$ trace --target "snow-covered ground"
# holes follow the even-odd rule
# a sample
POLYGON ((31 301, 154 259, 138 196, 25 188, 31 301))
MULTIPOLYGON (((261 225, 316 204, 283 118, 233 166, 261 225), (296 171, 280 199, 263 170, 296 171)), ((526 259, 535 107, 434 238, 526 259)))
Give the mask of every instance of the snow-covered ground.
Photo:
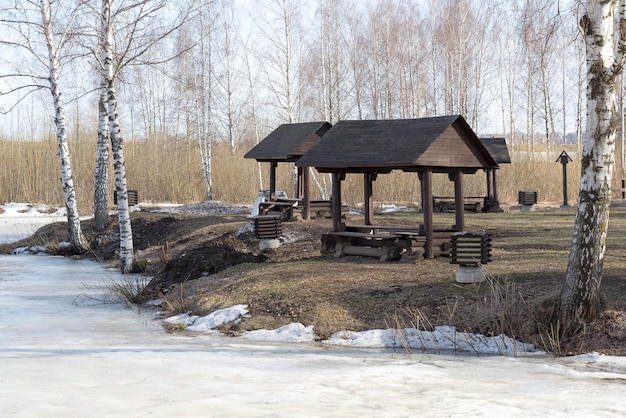
POLYGON ((14 242, 32 235, 37 229, 46 224, 65 220, 65 209, 61 209, 51 208, 45 205, 35 205, 19 203, 10 203, 1 206, 0 221, 0 244, 14 242))
MULTIPOLYGON (((478 350, 470 349, 472 355, 426 354, 419 349, 407 350, 412 337, 425 341, 435 335, 412 335, 415 331, 380 330, 363 333, 344 333, 325 343, 313 343, 314 329, 296 324, 277 330, 258 331, 239 338, 225 337, 211 331, 212 325, 248 314, 243 304, 202 317, 180 315, 167 321, 190 325, 188 332, 167 334, 152 310, 140 311, 102 302, 111 283, 128 279, 95 263, 58 257, 21 255, 0 257, 0 417, 43 417, 76 416, 86 417, 173 416, 462 416, 626 416, 626 405, 620 400, 626 387, 626 359, 593 354, 556 360, 540 353, 511 356, 475 355, 478 350), (402 348, 383 349, 385 345, 402 348)), ((434 350, 443 350, 446 341, 473 338, 442 328, 434 350)))

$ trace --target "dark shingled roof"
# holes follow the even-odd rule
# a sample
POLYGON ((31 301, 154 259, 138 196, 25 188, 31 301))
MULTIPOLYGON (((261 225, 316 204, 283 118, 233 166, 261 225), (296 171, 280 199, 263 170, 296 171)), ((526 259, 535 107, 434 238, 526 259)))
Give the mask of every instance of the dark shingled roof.
POLYGON ((506 143, 505 138, 479 138, 482 143, 494 159, 498 164, 511 163, 510 157, 506 143))
POLYGON ((495 167, 496 163, 461 115, 446 116, 414 119, 386 120, 347 120, 337 122, 296 164, 300 166, 312 166, 321 171, 330 171, 341 169, 356 171, 400 169, 414 170, 418 167, 438 167, 443 171, 455 168, 477 169, 495 167))
POLYGON ((258 161, 267 161, 294 162, 308 151, 331 127, 330 123, 326 122, 311 122, 305 123, 282 124, 243 156, 246 158, 256 159, 258 161))

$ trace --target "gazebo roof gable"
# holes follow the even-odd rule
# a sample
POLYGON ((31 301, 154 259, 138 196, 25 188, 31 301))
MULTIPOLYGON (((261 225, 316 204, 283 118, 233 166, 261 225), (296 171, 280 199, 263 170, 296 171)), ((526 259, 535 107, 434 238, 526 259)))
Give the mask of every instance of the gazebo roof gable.
POLYGON ((481 142, 485 147, 496 162, 498 164, 510 164, 511 160, 506 143, 505 138, 499 137, 494 137, 492 138, 479 138, 481 142))
POLYGON ((417 167, 470 168, 485 168, 497 165, 473 131, 460 115, 433 117, 431 118, 390 120, 338 121, 296 164, 300 166, 313 166, 319 169, 356 169, 365 171, 369 169, 384 168, 413 169, 417 167))
POLYGON ((295 161, 311 149, 331 127, 330 123, 321 121, 323 122, 316 122, 285 124, 279 126, 265 138, 243 156, 245 158, 255 159, 258 161, 295 161))

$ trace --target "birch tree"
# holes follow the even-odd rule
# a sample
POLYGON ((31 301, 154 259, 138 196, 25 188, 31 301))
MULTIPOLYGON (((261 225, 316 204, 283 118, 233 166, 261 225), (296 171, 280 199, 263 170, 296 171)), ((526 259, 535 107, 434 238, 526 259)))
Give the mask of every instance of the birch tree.
POLYGON ((18 58, 25 52, 43 69, 41 74, 36 71, 29 72, 15 64, 15 72, 1 75, 3 79, 10 78, 18 80, 16 85, 3 94, 9 94, 25 90, 27 93, 23 95, 22 99, 32 93, 41 89, 48 89, 51 95, 54 111, 54 119, 61 171, 61 179, 67 216, 68 231, 71 243, 76 253, 85 253, 89 246, 81 227, 72 170, 65 114, 65 106, 61 84, 61 71, 63 62, 68 60, 68 47, 73 35, 75 19, 81 11, 81 3, 70 3, 56 2, 54 12, 50 0, 26 1, 22 5, 4 9, 5 15, 13 18, 1 19, 2 23, 8 26, 15 38, 2 40, 3 44, 13 47, 18 58), (45 46, 44 50, 39 50, 38 45, 45 46), (56 21, 58 15, 64 18, 56 21), (35 18, 39 13, 39 21, 35 18))
POLYGON ((133 267, 133 251, 132 230, 128 202, 128 195, 123 147, 123 140, 119 123, 118 112, 117 92, 115 87, 116 71, 114 64, 112 6, 113 0, 103 0, 101 17, 102 39, 101 46, 103 89, 106 95, 106 109, 108 132, 110 136, 117 196, 117 204, 120 239, 120 268, 123 274, 131 272, 133 267))
POLYGON ((195 127, 207 200, 213 200, 213 171, 212 156, 213 138, 212 131, 213 91, 214 80, 213 74, 213 29, 215 24, 212 12, 215 3, 211 0, 207 0, 197 17, 199 34, 197 42, 197 71, 192 74, 191 85, 194 91, 195 101, 195 127))
MULTIPOLYGON (((272 0, 266 10, 271 19, 270 25, 259 28, 267 41, 267 49, 262 55, 260 60, 263 64, 263 70, 266 76, 266 86, 277 103, 278 117, 288 123, 295 123, 300 121, 300 85, 299 72, 303 34, 297 29, 301 27, 298 1, 293 0, 272 0)), ((298 196, 298 169, 292 162, 292 178, 294 189, 294 195, 298 196)))
MULTIPOLYGON (((78 253, 86 252, 89 247, 81 228, 72 172, 66 125, 64 104, 60 87, 60 80, 59 55, 63 49, 57 47, 54 33, 50 0, 41 0, 42 27, 48 52, 50 92, 54 103, 56 132, 61 168, 61 180, 64 193, 67 216, 68 230, 70 237, 70 241, 78 253)), ((59 41, 59 46, 66 42, 67 38, 62 37, 59 41)), ((68 35, 67 31, 64 36, 68 35)))
MULTIPOLYGON (((132 229, 128 201, 128 193, 122 135, 118 110, 118 97, 116 84, 122 70, 129 65, 142 64, 141 58, 157 44, 179 28, 187 20, 188 14, 184 13, 170 26, 165 27, 153 22, 161 22, 155 17, 168 5, 166 0, 154 1, 150 0, 126 2, 120 0, 118 8, 113 10, 115 0, 102 0, 102 7, 100 15, 99 69, 102 82, 102 88, 107 93, 101 92, 101 101, 106 93, 106 112, 108 133, 110 137, 117 197, 117 206, 120 237, 120 268, 123 273, 130 273, 133 268, 133 250, 132 229)), ((104 178, 96 178, 96 182, 104 183, 104 178)), ((102 156, 104 166, 105 155, 97 156, 98 162, 102 156)), ((104 152, 104 146, 98 148, 98 152, 104 152)), ((173 57, 167 57, 162 60, 169 60, 173 57)))
MULTIPOLYGON (((107 100, 107 85, 104 76, 101 75, 98 105, 98 129, 95 172, 94 189, 94 230, 100 232, 105 230, 109 223, 108 205, 109 197, 108 189, 109 169, 109 149, 110 133, 107 100)), ((110 42, 108 30, 105 26, 107 20, 103 18, 99 20, 101 25, 98 50, 100 67, 104 74, 105 61, 112 58, 107 56, 107 51, 110 50, 110 42)), ((103 2, 103 13, 111 14, 108 8, 108 3, 103 2)))
POLYGON ((559 298, 557 309, 558 318, 565 336, 578 332, 584 324, 594 319, 599 311, 603 261, 606 245, 609 215, 611 177, 614 166, 615 139, 618 122, 615 103, 616 95, 616 80, 623 68, 626 49, 626 0, 588 0, 580 22, 586 45, 587 89, 587 120, 583 147, 581 179, 573 238, 564 285, 559 298))

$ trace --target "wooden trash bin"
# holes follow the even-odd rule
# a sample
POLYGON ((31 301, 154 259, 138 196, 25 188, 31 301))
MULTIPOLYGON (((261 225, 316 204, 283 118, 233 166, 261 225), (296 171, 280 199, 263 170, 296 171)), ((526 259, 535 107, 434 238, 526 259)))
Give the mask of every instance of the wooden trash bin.
POLYGON ((460 232, 452 234, 451 264, 457 264, 463 266, 477 266, 480 264, 485 264, 491 261, 491 235, 483 232, 460 232))
MULTIPOLYGON (((128 202, 128 206, 136 206, 138 203, 138 191, 136 190, 127 190, 128 202)), ((114 203, 116 206, 118 202, 117 195, 117 190, 115 190, 114 193, 114 203)))
POLYGON ((537 203, 537 192, 535 191, 519 191, 518 194, 518 203, 521 205, 527 206, 531 206, 537 203))
POLYGON ((261 215, 254 217, 254 224, 255 234, 258 239, 265 240, 269 240, 279 238, 282 234, 282 225, 280 216, 272 215, 261 215))

